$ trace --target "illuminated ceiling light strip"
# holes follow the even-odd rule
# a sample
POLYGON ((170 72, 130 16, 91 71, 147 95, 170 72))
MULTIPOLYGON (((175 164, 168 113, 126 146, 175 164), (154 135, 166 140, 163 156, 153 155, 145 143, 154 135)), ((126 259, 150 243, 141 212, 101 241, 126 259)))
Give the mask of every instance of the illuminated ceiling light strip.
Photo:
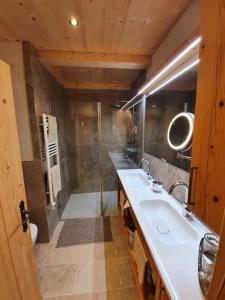
MULTIPOLYGON (((195 66, 196 65, 200 62, 200 59, 198 59, 196 60, 179 72, 177 73, 162 84, 150 92, 146 97, 148 97, 148 96, 153 94, 157 91, 171 82, 175 79, 179 77, 184 73, 195 66)), ((136 102, 131 106, 128 108, 126 109, 129 109, 133 107, 139 103, 144 99, 142 98, 137 102, 136 102)))
MULTIPOLYGON (((140 95, 151 85, 167 71, 184 56, 192 49, 200 43, 201 39, 201 37, 198 37, 178 55, 161 71, 140 90, 137 94, 124 105, 121 109, 122 110, 126 108, 136 97, 140 95)), ((131 108, 141 101, 142 99, 141 100, 133 104, 130 108, 131 108)))
POLYGON ((137 94, 131 99, 122 107, 119 109, 121 110, 125 109, 129 104, 130 103, 139 95, 137 94))
POLYGON ((137 102, 136 102, 131 106, 128 108, 126 109, 130 109, 139 103, 144 99, 142 98, 137 102))
POLYGON ((149 87, 159 78, 169 69, 175 64, 184 56, 192 49, 200 43, 201 39, 201 37, 198 37, 187 47, 178 55, 164 68, 151 80, 139 91, 137 95, 139 95, 141 94, 149 87))
POLYGON ((151 91, 147 96, 154 94, 154 93, 174 80, 175 79, 179 77, 184 73, 196 65, 200 62, 200 59, 196 59, 196 60, 182 70, 167 80, 156 88, 151 91))

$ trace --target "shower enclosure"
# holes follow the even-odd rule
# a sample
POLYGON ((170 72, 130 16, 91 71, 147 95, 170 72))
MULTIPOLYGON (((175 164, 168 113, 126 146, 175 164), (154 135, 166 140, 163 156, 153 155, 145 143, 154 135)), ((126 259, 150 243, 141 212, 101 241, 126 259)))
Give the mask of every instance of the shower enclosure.
POLYGON ((86 102, 68 101, 65 108, 67 116, 66 133, 66 139, 68 155, 69 177, 71 192, 71 196, 63 212, 60 208, 59 213, 62 219, 67 219, 87 217, 97 217, 103 215, 117 215, 117 210, 116 173, 110 158, 107 152, 124 152, 128 141, 130 120, 130 115, 129 111, 121 111, 114 104, 114 102, 107 101, 103 102, 86 102))

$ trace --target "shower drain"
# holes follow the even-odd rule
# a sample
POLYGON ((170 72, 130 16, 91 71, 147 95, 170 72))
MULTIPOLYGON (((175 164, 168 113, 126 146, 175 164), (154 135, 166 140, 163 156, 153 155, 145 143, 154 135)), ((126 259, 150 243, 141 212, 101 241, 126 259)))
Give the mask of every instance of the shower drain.
POLYGON ((169 229, 165 226, 161 225, 157 225, 157 229, 159 233, 160 232, 162 234, 168 234, 169 233, 169 229))

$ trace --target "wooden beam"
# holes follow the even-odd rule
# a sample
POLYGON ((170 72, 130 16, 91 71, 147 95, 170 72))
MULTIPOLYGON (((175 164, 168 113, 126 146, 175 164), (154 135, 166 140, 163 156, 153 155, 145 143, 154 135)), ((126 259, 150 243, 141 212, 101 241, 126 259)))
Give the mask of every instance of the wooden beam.
POLYGON ((65 75, 63 78, 63 75, 57 72, 54 72, 54 66, 53 68, 50 66, 46 66, 46 67, 49 72, 54 78, 63 88, 68 89, 90 90, 117 90, 130 91, 131 89, 131 85, 127 83, 106 83, 102 82, 78 81, 66 80, 65 75))
POLYGON ((57 66, 84 67, 105 68, 133 69, 146 69, 151 63, 151 56, 145 55, 122 54, 104 53, 83 52, 69 51, 45 50, 39 50, 37 51, 40 61, 46 64, 57 66))
POLYGON ((127 90, 127 91, 131 90, 131 86, 127 84, 111 83, 103 83, 85 82, 61 82, 61 83, 65 89, 70 89, 89 90, 127 90))

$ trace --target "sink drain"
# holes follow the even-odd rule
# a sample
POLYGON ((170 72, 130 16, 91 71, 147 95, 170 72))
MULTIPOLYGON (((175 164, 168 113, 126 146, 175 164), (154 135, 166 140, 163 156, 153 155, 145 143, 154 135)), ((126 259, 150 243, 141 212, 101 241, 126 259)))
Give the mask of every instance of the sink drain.
POLYGON ((157 231, 161 233, 162 234, 168 234, 169 233, 169 229, 165 226, 161 225, 157 225, 157 231))

